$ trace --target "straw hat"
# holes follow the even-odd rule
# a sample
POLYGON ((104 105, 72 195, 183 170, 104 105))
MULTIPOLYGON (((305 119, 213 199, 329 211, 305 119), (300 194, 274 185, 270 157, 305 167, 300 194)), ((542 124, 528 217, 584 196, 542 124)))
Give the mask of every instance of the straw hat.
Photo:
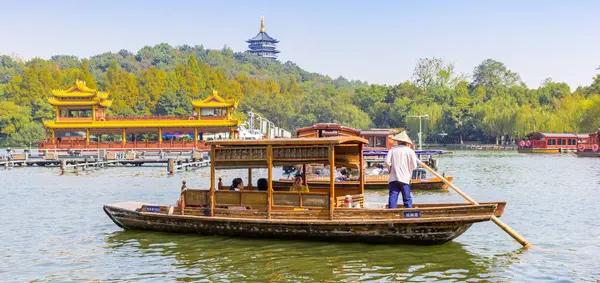
POLYGON ((407 143, 409 144, 413 144, 412 140, 411 140, 406 132, 407 131, 402 131, 402 132, 392 137, 391 139, 394 140, 401 142, 407 143))

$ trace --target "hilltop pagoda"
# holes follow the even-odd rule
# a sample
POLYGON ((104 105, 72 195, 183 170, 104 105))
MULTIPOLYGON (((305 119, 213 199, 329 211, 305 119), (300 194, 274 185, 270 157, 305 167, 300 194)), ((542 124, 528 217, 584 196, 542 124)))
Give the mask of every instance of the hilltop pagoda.
POLYGON ((254 37, 246 41, 249 45, 249 50, 247 51, 259 56, 269 59, 273 61, 277 60, 277 54, 281 52, 276 49, 276 45, 279 41, 269 36, 266 32, 264 21, 264 16, 261 16, 261 25, 260 32, 254 37))
POLYGON ((43 121, 50 137, 47 141, 41 143, 40 148, 48 149, 59 148, 63 149, 76 148, 124 148, 131 149, 146 148, 151 149, 174 148, 204 148, 204 141, 208 139, 235 138, 239 137, 238 127, 242 121, 232 118, 233 111, 237 106, 237 101, 224 99, 215 91, 205 99, 191 102, 194 111, 188 116, 124 116, 112 117, 106 114, 113 101, 108 99, 109 93, 87 87, 85 82, 77 80, 74 86, 64 90, 53 90, 48 102, 56 108, 56 119, 52 121, 43 121))

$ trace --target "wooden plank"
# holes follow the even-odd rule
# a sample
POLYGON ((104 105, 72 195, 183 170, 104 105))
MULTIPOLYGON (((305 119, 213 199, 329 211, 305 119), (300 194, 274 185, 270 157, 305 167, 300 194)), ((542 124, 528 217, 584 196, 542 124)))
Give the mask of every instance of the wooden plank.
POLYGON ((214 216, 215 202, 216 198, 215 197, 215 152, 215 146, 211 146, 211 168, 210 179, 211 177, 210 184, 210 192, 211 212, 211 216, 214 216))
POLYGON ((330 144, 329 149, 329 155, 330 177, 330 182, 329 199, 330 197, 329 206, 329 212, 330 220, 333 220, 334 215, 335 189, 335 157, 334 146, 330 144))
POLYGON ((247 187, 250 191, 252 188, 252 168, 248 168, 248 183, 247 187))
POLYGON ((215 213, 218 216, 226 216, 242 218, 255 218, 262 219, 266 218, 267 214, 263 211, 255 210, 252 209, 248 210, 225 209, 220 208, 216 208, 215 213))
POLYGON ((312 138, 290 138, 274 139, 252 140, 217 140, 207 141, 206 144, 209 145, 249 146, 272 145, 286 145, 290 146, 297 145, 321 145, 340 144, 349 143, 360 144, 358 143, 368 144, 368 141, 362 138, 354 136, 346 136, 342 137, 334 137, 312 138))
POLYGON ((360 180, 359 182, 360 194, 363 195, 364 195, 364 191, 365 177, 366 176, 365 171, 364 161, 363 150, 364 145, 360 143, 359 148, 360 155, 359 170, 360 174, 359 175, 360 180))
POLYGON ((271 214, 273 202, 273 189, 272 184, 273 178, 272 180, 273 160, 273 150, 271 145, 269 145, 267 149, 267 155, 268 177, 268 196, 267 201, 268 205, 267 214, 267 218, 269 219, 271 218, 271 214))

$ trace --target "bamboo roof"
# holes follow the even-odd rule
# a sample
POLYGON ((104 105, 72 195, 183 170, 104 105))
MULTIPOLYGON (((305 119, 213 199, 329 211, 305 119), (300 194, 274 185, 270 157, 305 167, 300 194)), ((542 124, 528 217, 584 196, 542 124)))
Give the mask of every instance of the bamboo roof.
POLYGON ((359 137, 351 136, 334 136, 336 137, 313 138, 291 138, 252 140, 214 140, 205 142, 209 145, 219 145, 231 147, 236 146, 250 146, 254 145, 258 146, 275 145, 300 146, 305 145, 330 145, 353 144, 368 144, 367 140, 359 137))

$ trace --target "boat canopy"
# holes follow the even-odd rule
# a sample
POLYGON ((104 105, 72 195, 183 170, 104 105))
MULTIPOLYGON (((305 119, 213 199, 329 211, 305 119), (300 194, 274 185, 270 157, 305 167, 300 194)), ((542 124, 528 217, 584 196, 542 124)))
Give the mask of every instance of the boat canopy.
MULTIPOLYGON (((424 155, 439 155, 446 154, 449 152, 442 150, 416 150, 415 152, 417 156, 424 155)), ((387 155, 388 151, 389 150, 367 150, 363 151, 363 156, 383 156, 387 155)))
POLYGON ((334 161, 336 165, 352 168, 359 168, 362 145, 367 144, 369 142, 361 137, 347 136, 335 136, 337 137, 316 138, 273 139, 259 140, 218 140, 208 141, 207 144, 211 146, 211 161, 217 169, 262 168, 267 168, 271 166, 276 166, 306 164, 330 164, 330 158, 334 155, 334 161))
POLYGON ((416 150, 415 152, 418 156, 421 155, 439 155, 446 154, 447 152, 443 150, 416 150))
POLYGON ((363 153, 364 156, 383 156, 387 155, 388 151, 389 150, 364 150, 363 153))
POLYGON ((536 132, 532 132, 528 134, 527 133, 526 137, 533 140, 543 140, 546 138, 578 138, 583 137, 586 135, 567 133, 552 133, 536 132))

